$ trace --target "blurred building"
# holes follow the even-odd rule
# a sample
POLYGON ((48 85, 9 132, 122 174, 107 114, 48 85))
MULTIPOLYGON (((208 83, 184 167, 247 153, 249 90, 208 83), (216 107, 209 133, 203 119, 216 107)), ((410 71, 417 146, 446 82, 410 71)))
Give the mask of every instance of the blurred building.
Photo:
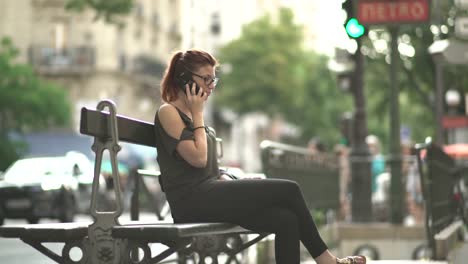
POLYGON ((11 38, 20 51, 19 61, 31 64, 36 72, 48 79, 58 82, 69 91, 70 98, 75 107, 74 115, 74 128, 78 128, 79 110, 82 106, 95 107, 98 101, 104 98, 110 98, 117 102, 119 111, 121 113, 145 120, 153 120, 155 103, 158 99, 158 84, 164 68, 165 61, 170 51, 180 47, 181 39, 177 15, 166 16, 162 10, 177 10, 179 1, 164 1, 138 0, 131 14, 124 19, 125 27, 94 20, 94 12, 89 10, 81 13, 68 12, 64 8, 65 0, 20 0, 16 1, 0 1, 0 36, 6 36, 11 38))
POLYGON ((220 46, 240 36, 243 26, 264 15, 272 13, 273 19, 282 6, 294 10, 296 24, 303 26, 306 47, 328 55, 332 55, 336 46, 342 45, 349 40, 343 28, 344 15, 341 9, 341 0, 240 0, 181 0, 181 20, 182 48, 193 47, 200 47, 216 53, 220 46))

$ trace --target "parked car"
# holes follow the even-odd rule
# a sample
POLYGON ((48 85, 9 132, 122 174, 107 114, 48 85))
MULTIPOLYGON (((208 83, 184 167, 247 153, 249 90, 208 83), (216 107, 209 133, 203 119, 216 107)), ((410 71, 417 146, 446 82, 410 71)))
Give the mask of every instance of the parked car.
MULTIPOLYGON (((72 174, 78 182, 78 190, 76 193, 77 213, 87 214, 89 213, 93 179, 94 175, 94 168, 93 163, 82 152, 71 151, 66 154, 66 158, 69 159, 72 164, 72 174)), ((102 195, 105 191, 105 185, 103 176, 101 175, 98 195, 102 195)), ((102 199, 98 199, 99 202, 102 199)))
POLYGON ((28 158, 19 160, 13 163, 3 174, 3 180, 0 181, 0 224, 3 224, 5 218, 19 218, 25 219, 30 223, 36 223, 42 218, 52 218, 57 219, 62 222, 72 222, 76 213, 80 211, 80 203, 89 208, 90 197, 92 181, 92 167, 85 155, 81 156, 80 153, 73 152, 61 157, 50 157, 28 158))

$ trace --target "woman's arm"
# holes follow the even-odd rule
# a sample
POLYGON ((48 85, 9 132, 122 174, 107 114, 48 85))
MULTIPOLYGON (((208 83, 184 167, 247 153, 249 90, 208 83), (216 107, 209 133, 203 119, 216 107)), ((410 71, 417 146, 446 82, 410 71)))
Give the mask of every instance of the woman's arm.
MULTIPOLYGON (((207 142, 205 130, 203 128, 194 130, 194 140, 183 140, 176 146, 176 150, 182 158, 194 167, 202 168, 206 167, 207 161, 207 142)), ((180 139, 185 126, 176 108, 169 104, 164 104, 159 111, 159 119, 164 130, 173 138, 180 139)), ((202 113, 193 113, 192 115, 194 127, 204 126, 204 123, 202 113)))

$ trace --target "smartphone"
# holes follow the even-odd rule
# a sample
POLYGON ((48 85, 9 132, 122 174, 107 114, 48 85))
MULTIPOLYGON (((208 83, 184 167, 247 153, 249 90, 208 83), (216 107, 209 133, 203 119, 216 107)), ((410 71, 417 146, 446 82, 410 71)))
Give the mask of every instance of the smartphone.
MULTIPOLYGON (((198 93, 200 89, 200 87, 196 84, 195 90, 195 94, 199 94, 198 93)), ((194 81, 189 81, 188 83, 190 91, 191 91, 192 87, 192 83, 193 85, 194 81)), ((185 85, 183 89, 183 90, 185 94, 186 90, 185 85)))
MULTIPOLYGON (((190 90, 191 90, 193 82, 191 74, 190 74, 187 72, 183 72, 176 78, 176 82, 180 89, 182 89, 183 92, 186 93, 186 86, 188 83, 190 90)), ((197 84, 195 89, 197 94, 199 92, 200 88, 197 84)))

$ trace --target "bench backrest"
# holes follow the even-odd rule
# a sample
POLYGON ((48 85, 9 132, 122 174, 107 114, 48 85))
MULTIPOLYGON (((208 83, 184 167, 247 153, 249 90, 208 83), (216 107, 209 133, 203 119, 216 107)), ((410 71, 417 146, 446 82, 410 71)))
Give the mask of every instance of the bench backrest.
POLYGON ((339 171, 337 160, 329 156, 313 156, 308 149, 300 147, 269 141, 263 141, 261 144, 261 156, 263 172, 269 178, 275 178, 286 179, 295 181, 300 185, 309 209, 338 209, 340 205, 339 198, 339 171))
MULTIPOLYGON (((156 140, 154 132, 154 124, 136 119, 131 118, 120 115, 117 115, 117 127, 119 139, 121 141, 152 147, 156 146, 156 140)), ((83 108, 81 109, 80 132, 82 134, 102 138, 111 138, 111 130, 108 126, 109 113, 83 108)))

